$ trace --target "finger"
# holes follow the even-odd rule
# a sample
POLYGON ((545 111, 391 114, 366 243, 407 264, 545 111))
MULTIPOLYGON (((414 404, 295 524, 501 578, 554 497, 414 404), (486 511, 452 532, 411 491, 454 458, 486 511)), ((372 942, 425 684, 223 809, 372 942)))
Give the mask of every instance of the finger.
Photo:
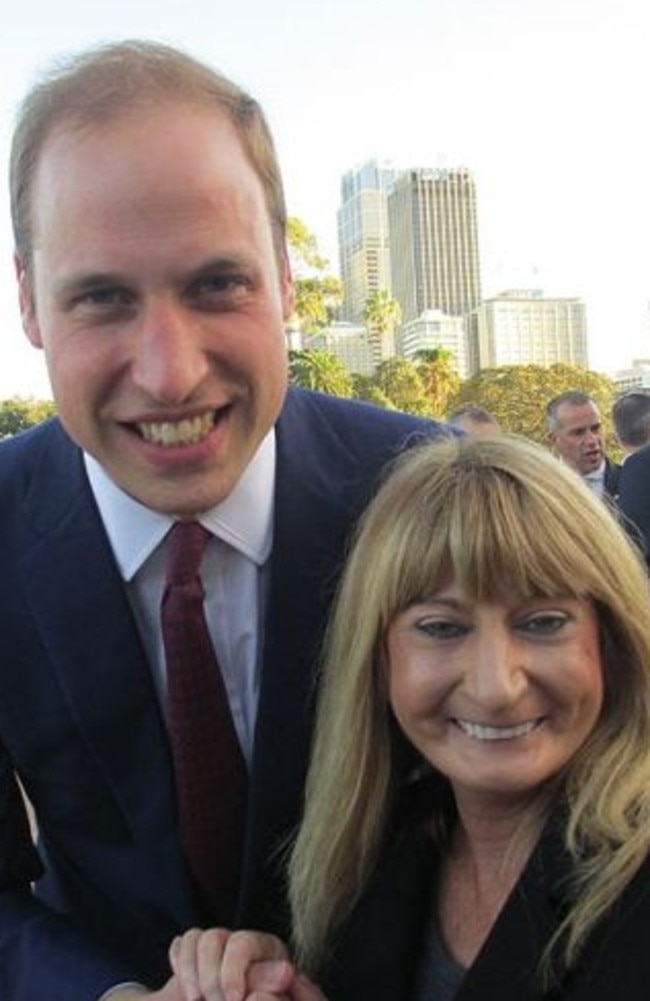
POLYGON ((311 982, 307 977, 302 974, 297 974, 293 981, 290 992, 291 1001, 328 1001, 318 987, 311 982))
POLYGON ((288 994, 278 994, 274 992, 269 992, 262 990, 254 990, 253 992, 246 995, 245 1001, 291 1001, 291 996, 288 994))
POLYGON ((219 928, 204 931, 197 943, 196 953, 198 972, 198 981, 200 989, 200 998, 204 1001, 224 1001, 225 995, 222 989, 222 972, 223 962, 232 933, 227 929, 219 928))
MULTIPOLYGON (((199 955, 202 941, 205 935, 209 934, 200 929, 190 929, 173 941, 169 953, 170 964, 174 973, 177 977, 184 995, 185 1001, 203 1001, 204 990, 201 981, 201 973, 199 955)), ((229 932, 220 930, 212 936, 211 947, 214 957, 213 962, 218 966, 229 932)))
POLYGON ((244 1001, 248 987, 247 980, 249 968, 255 963, 273 960, 288 960, 287 949, 279 938, 265 933, 245 931, 233 932, 228 940, 223 957, 221 969, 221 987, 226 1001, 244 1001))
POLYGON ((274 992, 269 992, 262 990, 254 990, 253 992, 246 995, 245 1001, 291 1001, 291 996, 287 994, 278 994, 274 992))
POLYGON ((296 974, 294 966, 287 960, 269 960, 256 962, 249 968, 246 985, 249 992, 265 992, 272 993, 274 997, 286 994, 294 981, 296 974))

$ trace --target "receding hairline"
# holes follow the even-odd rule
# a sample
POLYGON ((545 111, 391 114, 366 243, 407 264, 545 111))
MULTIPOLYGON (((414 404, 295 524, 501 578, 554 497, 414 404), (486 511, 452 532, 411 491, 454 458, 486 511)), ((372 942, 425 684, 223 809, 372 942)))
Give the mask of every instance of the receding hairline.
POLYGON ((550 432, 557 431, 560 419, 559 414, 560 409, 564 407, 577 408, 588 406, 592 406, 600 416, 600 411, 596 400, 588 394, 581 391, 571 391, 564 392, 547 402, 545 410, 547 421, 547 430, 550 432))
POLYGON ((13 138, 10 161, 11 208, 17 254, 28 264, 32 251, 31 206, 35 174, 50 137, 57 133, 97 129, 130 113, 160 107, 166 102, 212 110, 230 120, 247 159, 260 179, 272 224, 278 235, 278 250, 283 245, 286 220, 286 208, 281 174, 272 134, 261 106, 245 89, 225 75, 181 49, 160 43, 137 39, 110 43, 68 55, 53 63, 40 76, 25 96, 20 106, 13 138))

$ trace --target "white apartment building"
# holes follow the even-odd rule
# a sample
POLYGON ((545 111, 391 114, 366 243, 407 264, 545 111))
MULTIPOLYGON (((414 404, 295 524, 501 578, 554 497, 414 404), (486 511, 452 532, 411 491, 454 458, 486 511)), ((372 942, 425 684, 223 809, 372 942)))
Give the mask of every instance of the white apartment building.
POLYGON ((614 372, 613 379, 620 393, 639 389, 646 390, 650 390, 650 359, 634 359, 630 368, 614 372))
POLYGON ((479 368, 500 366, 533 364, 543 366, 564 363, 588 367, 586 316, 584 301, 578 298, 560 298, 546 297, 541 290, 508 290, 481 303, 473 317, 477 331, 479 368))
POLYGON ((418 351, 439 348, 446 349, 454 355, 458 374, 461 379, 466 379, 470 374, 469 356, 467 334, 463 317, 446 315, 441 310, 425 310, 419 317, 402 326, 397 335, 398 353, 409 360, 413 360, 418 351))
POLYGON ((351 374, 372 375, 376 366, 375 352, 367 330, 363 325, 341 322, 335 322, 324 328, 309 339, 309 344, 304 346, 323 348, 339 359, 351 374))

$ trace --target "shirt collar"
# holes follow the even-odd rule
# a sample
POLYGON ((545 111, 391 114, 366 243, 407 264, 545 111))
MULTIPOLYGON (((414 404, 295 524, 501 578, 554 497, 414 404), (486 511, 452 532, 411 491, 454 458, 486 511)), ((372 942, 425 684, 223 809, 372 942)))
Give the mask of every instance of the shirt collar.
POLYGON ((583 474, 583 478, 590 481, 595 482, 604 481, 606 465, 604 459, 601 464, 598 468, 594 470, 589 473, 583 474))
MULTIPOLYGON (((260 566, 268 559, 272 544, 273 504, 276 459, 275 432, 271 429, 228 496, 213 508, 203 513, 198 519, 214 534, 260 566)), ((171 516, 151 510, 124 492, 107 474, 100 464, 90 454, 84 453, 84 460, 92 491, 122 576, 125 581, 130 581, 165 536, 175 519, 171 516)))

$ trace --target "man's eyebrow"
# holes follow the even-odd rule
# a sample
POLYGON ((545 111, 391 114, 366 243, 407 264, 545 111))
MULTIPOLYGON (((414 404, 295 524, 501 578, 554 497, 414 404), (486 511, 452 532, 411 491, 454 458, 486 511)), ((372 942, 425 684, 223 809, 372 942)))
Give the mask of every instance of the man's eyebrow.
POLYGON ((218 272, 225 273, 233 272, 245 268, 250 268, 253 262, 245 254, 239 255, 218 256, 202 262, 194 268, 190 270, 188 274, 190 279, 195 276, 199 277, 206 274, 218 272))
POLYGON ((63 279, 55 285, 55 294, 60 297, 66 297, 72 294, 79 294, 99 288, 112 287, 123 287, 126 283, 124 276, 114 272, 91 272, 78 274, 63 279))

